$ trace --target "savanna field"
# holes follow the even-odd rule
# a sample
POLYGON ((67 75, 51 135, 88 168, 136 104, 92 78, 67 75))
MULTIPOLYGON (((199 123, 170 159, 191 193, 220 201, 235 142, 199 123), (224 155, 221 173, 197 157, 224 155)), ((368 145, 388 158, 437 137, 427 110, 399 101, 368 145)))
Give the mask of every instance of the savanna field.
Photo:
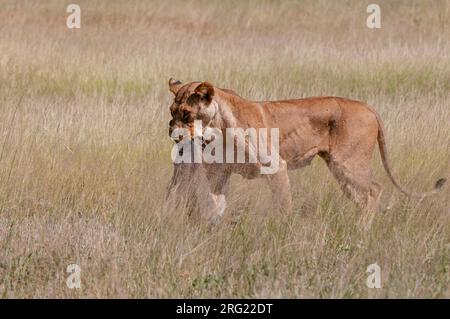
POLYGON ((172 171, 170 153, 173 143, 168 136, 169 106, 174 96, 167 89, 170 76, 186 82, 199 80, 236 91, 245 98, 256 100, 283 99, 322 95, 337 95, 365 101, 380 113, 385 125, 393 172, 410 190, 428 191, 439 177, 450 177, 450 1, 376 1, 381 7, 381 30, 366 27, 368 1, 112 1, 75 1, 81 8, 81 29, 68 29, 66 25, 68 1, 0 1, 0 6, 0 296, 4 298, 116 298, 223 297, 282 298, 450 298, 450 190, 447 184, 438 195, 421 201, 405 197, 393 186, 382 167, 378 150, 372 161, 376 177, 385 187, 380 210, 369 232, 364 233, 356 226, 360 213, 345 196, 320 157, 311 166, 290 173, 294 204, 294 213, 284 216, 272 210, 269 188, 263 179, 248 181, 234 175, 224 222, 212 229, 165 202, 165 193, 172 171), (375 262, 381 267, 382 288, 367 289, 367 267, 375 262), (66 267, 72 263, 81 267, 81 289, 68 289, 66 267))

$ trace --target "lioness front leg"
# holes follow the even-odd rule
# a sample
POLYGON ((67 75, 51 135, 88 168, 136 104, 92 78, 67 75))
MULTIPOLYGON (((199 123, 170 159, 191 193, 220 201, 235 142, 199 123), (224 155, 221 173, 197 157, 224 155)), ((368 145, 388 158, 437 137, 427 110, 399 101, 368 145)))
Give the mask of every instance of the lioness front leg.
POLYGON ((269 186, 272 192, 273 202, 277 203, 277 208, 283 213, 290 213, 292 210, 292 198, 288 173, 286 160, 285 161, 280 158, 279 168, 277 172, 273 174, 266 175, 269 183, 269 186))
POLYGON ((201 178, 205 177, 205 179, 199 182, 208 185, 207 192, 205 194, 205 187, 199 187, 197 195, 197 198, 200 204, 200 214, 212 224, 217 224, 223 217, 226 206, 226 198, 229 188, 230 176, 230 172, 217 165, 205 165, 204 175, 203 173, 201 178))

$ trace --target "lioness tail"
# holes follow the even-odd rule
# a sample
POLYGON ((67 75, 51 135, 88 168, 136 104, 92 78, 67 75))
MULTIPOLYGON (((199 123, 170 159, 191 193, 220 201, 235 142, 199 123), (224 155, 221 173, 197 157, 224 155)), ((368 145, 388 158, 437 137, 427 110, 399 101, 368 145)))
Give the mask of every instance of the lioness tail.
POLYGON ((373 112, 377 118, 378 124, 378 140, 379 148, 383 165, 389 177, 394 185, 403 193, 408 196, 412 197, 416 197, 423 198, 437 193, 440 188, 445 184, 446 180, 445 178, 441 178, 436 181, 435 185, 433 190, 425 193, 418 193, 412 192, 404 188, 398 181, 393 174, 390 167, 385 139, 383 125, 381 120, 378 114, 374 110, 373 112))

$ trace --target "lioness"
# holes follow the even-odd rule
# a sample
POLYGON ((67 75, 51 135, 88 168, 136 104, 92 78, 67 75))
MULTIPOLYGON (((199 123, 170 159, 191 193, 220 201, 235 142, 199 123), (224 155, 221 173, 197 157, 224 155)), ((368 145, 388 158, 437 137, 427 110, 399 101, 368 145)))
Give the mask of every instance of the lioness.
MULTIPOLYGON (((185 128, 192 131, 195 119, 202 121, 204 127, 211 127, 223 130, 236 127, 244 128, 279 128, 279 169, 274 175, 264 175, 268 181, 274 197, 282 211, 290 211, 292 207, 288 170, 303 167, 309 164, 316 155, 324 159, 346 196, 362 209, 363 214, 360 220, 363 228, 368 229, 371 224, 383 190, 381 185, 373 179, 370 165, 375 145, 378 143, 384 168, 393 183, 400 191, 409 196, 427 196, 432 194, 445 183, 445 179, 440 179, 436 182, 434 190, 428 193, 417 194, 407 191, 392 174, 388 159, 383 127, 380 118, 375 111, 362 102, 339 97, 315 97, 277 101, 251 101, 243 98, 231 90, 218 88, 207 82, 193 82, 185 84, 170 78, 169 83, 170 90, 175 96, 170 109, 172 117, 169 123, 169 136, 177 128, 185 128)), ((250 179, 261 176, 259 169, 260 163, 246 164, 177 164, 169 188, 169 193, 180 184, 189 185, 200 190, 192 192, 201 200, 200 210, 209 219, 215 221, 223 214, 231 174, 236 173, 250 179)))

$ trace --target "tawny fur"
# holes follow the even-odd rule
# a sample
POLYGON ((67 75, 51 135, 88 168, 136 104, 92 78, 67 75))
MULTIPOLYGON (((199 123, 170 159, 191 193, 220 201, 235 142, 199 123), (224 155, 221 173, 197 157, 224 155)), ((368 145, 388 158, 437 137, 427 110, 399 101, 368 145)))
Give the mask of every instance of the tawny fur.
MULTIPOLYGON (((192 82, 184 85, 171 79, 168 84, 175 97, 174 102, 170 108, 173 117, 170 123, 170 132, 177 127, 192 127, 194 120, 201 120, 211 126, 223 130, 230 127, 249 128, 278 128, 280 132, 280 167, 276 174, 265 176, 274 195, 273 197, 282 211, 290 211, 292 207, 288 170, 307 166, 316 155, 323 158, 345 195, 353 201, 363 212, 361 223, 365 229, 369 228, 376 212, 383 189, 380 183, 376 182, 372 176, 371 161, 375 146, 378 142, 384 167, 395 186, 407 195, 422 197, 433 194, 444 184, 445 179, 438 180, 434 191, 423 194, 412 193, 404 188, 393 175, 389 163, 383 127, 379 115, 364 103, 341 97, 315 97, 277 101, 251 101, 241 97, 231 90, 217 88, 206 82, 192 82), (216 111, 212 112, 213 106, 216 111)), ((194 171, 185 164, 176 166, 169 193, 175 184, 182 184, 183 178, 179 177, 182 170, 190 171, 190 175, 184 181, 191 181, 197 173, 197 179, 207 179, 210 191, 203 197, 203 202, 213 203, 203 206, 203 215, 216 222, 218 215, 223 215, 224 203, 218 204, 218 198, 224 199, 227 193, 231 174, 236 173, 248 178, 260 177, 260 163, 255 164, 202 164, 194 171)), ((192 185, 197 188, 198 183, 192 185)))

